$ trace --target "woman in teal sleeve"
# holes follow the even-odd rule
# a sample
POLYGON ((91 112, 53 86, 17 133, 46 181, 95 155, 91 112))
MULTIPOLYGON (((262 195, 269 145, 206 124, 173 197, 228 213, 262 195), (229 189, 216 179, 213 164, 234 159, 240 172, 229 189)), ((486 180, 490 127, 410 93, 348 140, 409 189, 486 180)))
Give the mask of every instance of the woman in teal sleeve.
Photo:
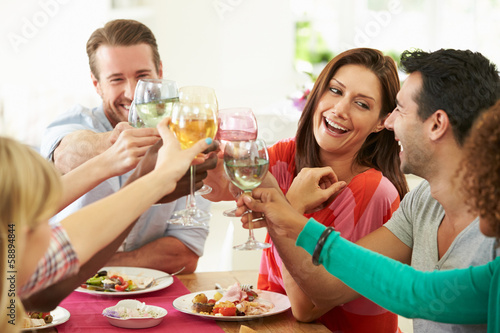
MULTIPOLYGON (((311 219, 309 220, 291 209, 281 194, 271 189, 256 189, 253 193, 254 200, 247 196, 240 199, 239 204, 244 204, 254 211, 264 213, 268 226, 288 237, 297 239, 296 245, 302 247, 313 256, 313 262, 324 265, 326 269, 356 291, 385 308, 408 318, 420 318, 447 323, 466 324, 488 324, 488 332, 500 332, 500 257, 486 265, 446 271, 423 272, 391 259, 365 249, 341 238, 339 233, 311 219)), ((477 122, 465 147, 466 155, 463 165, 465 170, 464 185, 468 204, 480 217, 480 230, 487 236, 500 238, 500 100, 477 122)))

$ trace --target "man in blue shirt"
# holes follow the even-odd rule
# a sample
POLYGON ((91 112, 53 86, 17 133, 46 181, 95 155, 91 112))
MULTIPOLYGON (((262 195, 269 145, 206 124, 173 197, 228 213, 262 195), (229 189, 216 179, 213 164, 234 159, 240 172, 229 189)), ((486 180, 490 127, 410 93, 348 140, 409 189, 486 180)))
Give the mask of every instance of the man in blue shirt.
MULTIPOLYGON (((67 172, 107 149, 114 144, 119 136, 125 136, 123 147, 136 153, 136 157, 131 160, 131 169, 135 166, 150 146, 157 142, 159 138, 156 128, 133 128, 127 123, 129 107, 134 97, 135 85, 140 78, 161 78, 163 73, 155 37, 149 28, 139 22, 130 20, 113 20, 94 32, 86 43, 92 81, 103 103, 92 110, 79 105, 61 115, 48 127, 42 141, 41 151, 43 155, 54 161, 56 167, 62 172, 67 172)), ((166 223, 172 213, 185 207, 186 198, 181 198, 174 202, 153 206, 141 216, 123 243, 120 250, 108 261, 106 265, 147 267, 168 272, 173 272, 185 266, 185 273, 194 272, 199 258, 202 254, 208 231, 206 227, 188 227, 166 223)), ((108 179, 73 203, 55 217, 54 223, 82 207, 119 190, 127 180, 130 173, 108 179)), ((211 205, 208 201, 200 197, 197 201, 200 208, 208 211, 211 205)))

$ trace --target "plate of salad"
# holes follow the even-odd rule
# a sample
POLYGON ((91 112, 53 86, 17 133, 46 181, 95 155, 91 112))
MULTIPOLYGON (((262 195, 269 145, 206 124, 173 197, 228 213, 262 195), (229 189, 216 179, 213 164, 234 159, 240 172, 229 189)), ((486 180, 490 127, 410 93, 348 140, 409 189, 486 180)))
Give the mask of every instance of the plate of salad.
POLYGON ((169 286, 173 283, 173 277, 166 273, 158 270, 136 267, 119 267, 112 266, 101 268, 95 275, 86 280, 87 281, 75 290, 79 292, 91 294, 113 296, 121 296, 135 294, 141 294, 148 293, 163 289, 169 286))

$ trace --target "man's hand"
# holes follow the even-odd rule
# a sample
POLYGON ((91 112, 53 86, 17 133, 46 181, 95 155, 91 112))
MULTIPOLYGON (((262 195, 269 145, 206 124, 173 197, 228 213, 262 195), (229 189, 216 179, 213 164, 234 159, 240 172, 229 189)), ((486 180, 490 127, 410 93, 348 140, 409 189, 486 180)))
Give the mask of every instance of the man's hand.
POLYGON ((340 190, 344 188, 346 183, 342 182, 337 183, 338 181, 337 177, 333 170, 329 167, 316 168, 303 168, 293 181, 286 195, 287 198, 291 205, 300 213, 309 213, 322 204, 333 200, 340 190))
POLYGON ((241 219, 244 228, 248 228, 249 217, 253 215, 253 218, 259 217, 261 212, 266 221, 251 222, 263 226, 265 222, 267 227, 273 230, 276 235, 289 237, 295 239, 303 228, 308 219, 296 211, 288 202, 280 190, 268 188, 258 188, 252 191, 252 197, 244 194, 237 200, 238 209, 236 215, 238 216, 243 214, 242 208, 251 210, 253 214, 245 214, 241 219))
MULTIPOLYGON (((215 153, 209 153, 206 160, 201 164, 196 165, 195 172, 195 190, 199 190, 203 185, 203 181, 207 176, 207 171, 216 167, 217 161, 217 157, 215 153)), ((190 170, 188 170, 184 176, 178 181, 175 190, 158 201, 158 203, 167 203, 178 199, 179 198, 190 194, 190 170)))
POLYGON ((137 166, 151 146, 161 140, 156 129, 133 129, 122 131, 112 145, 112 146, 101 154, 109 160, 107 164, 114 176, 119 176, 137 167, 137 166))
POLYGON ((129 124, 130 123, 123 121, 125 122, 119 122, 109 134, 108 136, 109 144, 112 145, 117 141, 121 133, 126 130, 133 129, 135 128, 129 124))
MULTIPOLYGON (((117 125, 113 131, 98 133, 88 130, 79 130, 65 136, 54 151, 53 158, 56 168, 64 174, 72 170, 92 158, 108 150, 116 143, 120 144, 115 147, 117 153, 135 154, 136 155, 144 154, 146 150, 160 139, 159 133, 156 128, 146 128, 136 129, 124 122, 117 125), (125 150, 130 150, 130 152, 125 152, 125 150)), ((113 160, 113 165, 117 162, 113 160)))
MULTIPOLYGON (((216 167, 217 161, 216 152, 218 148, 218 143, 214 142, 208 149, 203 152, 205 155, 201 158, 194 161, 195 162, 201 162, 201 164, 196 165, 195 182, 195 189, 198 190, 203 186, 203 181, 207 176, 207 171, 216 167)), ((163 143, 161 139, 147 151, 144 157, 139 163, 132 175, 128 179, 126 185, 148 173, 152 171, 155 167, 157 159, 158 151, 162 146, 163 143)), ((182 178, 177 183, 175 190, 158 201, 158 203, 166 203, 171 202, 190 193, 190 170, 188 170, 182 178)))

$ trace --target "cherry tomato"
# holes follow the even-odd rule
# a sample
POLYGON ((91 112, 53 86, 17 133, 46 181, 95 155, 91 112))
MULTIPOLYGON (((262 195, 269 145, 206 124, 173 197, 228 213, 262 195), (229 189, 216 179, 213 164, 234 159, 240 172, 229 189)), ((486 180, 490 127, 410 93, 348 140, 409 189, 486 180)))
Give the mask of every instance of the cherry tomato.
POLYGON ((250 301, 251 302, 255 300, 257 297, 258 299, 258 294, 255 292, 250 290, 246 292, 247 296, 245 299, 246 301, 250 301))
POLYGON ((115 286, 115 290, 120 291, 124 291, 128 286, 129 285, 127 281, 124 281, 126 282, 122 282, 124 283, 120 285, 116 284, 115 286))
POLYGON ((81 284, 81 288, 87 289, 87 284, 81 284))
POLYGON ((217 301, 214 299, 210 299, 210 301, 209 299, 207 303, 210 304, 215 304, 217 301))
POLYGON ((122 285, 124 284, 124 279, 120 276, 114 275, 109 279, 116 279, 120 282, 117 284, 122 285))

